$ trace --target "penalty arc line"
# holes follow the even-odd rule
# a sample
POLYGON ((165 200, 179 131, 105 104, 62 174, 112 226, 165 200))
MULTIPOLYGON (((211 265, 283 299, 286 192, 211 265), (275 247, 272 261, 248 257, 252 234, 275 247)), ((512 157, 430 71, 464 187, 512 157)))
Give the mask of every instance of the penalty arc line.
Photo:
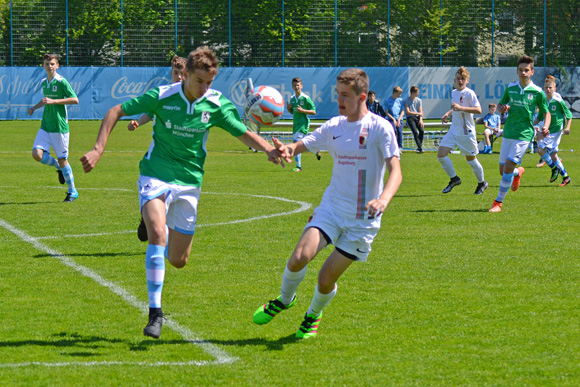
MULTIPOLYGON (((37 239, 20 230, 1 219, 0 220, 0 226, 14 234, 37 249, 43 251, 84 276, 92 279, 102 286, 107 288, 131 305, 140 310, 143 314, 147 314, 148 305, 140 301, 134 296, 118 285, 104 278, 92 270, 77 263, 72 259, 38 241, 37 239)), ((172 320, 168 319, 165 325, 179 334, 187 341, 202 348, 202 350, 216 359, 214 362, 188 362, 174 363, 174 365, 198 365, 221 364, 230 364, 240 359, 231 356, 216 346, 197 337, 192 331, 172 320)), ((2 367, 14 367, 30 365, 44 365, 45 363, 29 362, 21 365, 15 364, 3 364, 2 367)), ((52 366, 78 365, 80 363, 46 363, 48 365, 52 364, 52 366)), ((169 365, 169 363, 151 363, 162 365, 169 365)), ((99 364, 108 364, 106 362, 99 364)))

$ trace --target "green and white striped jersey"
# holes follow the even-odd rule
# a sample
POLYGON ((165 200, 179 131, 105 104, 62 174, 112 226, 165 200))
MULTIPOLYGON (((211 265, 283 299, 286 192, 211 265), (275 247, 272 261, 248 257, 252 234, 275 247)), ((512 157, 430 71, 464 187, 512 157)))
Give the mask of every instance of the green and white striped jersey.
POLYGON ((189 102, 183 91, 181 82, 152 89, 143 95, 122 104, 122 109, 127 116, 146 113, 155 115, 155 123, 153 127, 153 139, 149 148, 140 164, 140 175, 154 177, 167 183, 201 187, 204 172, 203 168, 207 153, 206 144, 210 128, 217 127, 224 129, 232 135, 237 137, 243 135, 247 131, 234 105, 218 91, 210 89, 200 98, 193 102, 189 102))

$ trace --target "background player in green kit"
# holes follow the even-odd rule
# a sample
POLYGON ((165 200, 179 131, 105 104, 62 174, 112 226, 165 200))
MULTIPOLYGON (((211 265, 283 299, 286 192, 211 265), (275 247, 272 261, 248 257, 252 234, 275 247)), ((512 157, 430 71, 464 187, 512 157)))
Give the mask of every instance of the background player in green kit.
POLYGON ((549 134, 549 129, 551 118, 548 110, 546 97, 541 88, 535 85, 531 80, 534 70, 534 59, 526 55, 522 55, 518 60, 517 72, 520 82, 513 82, 509 84, 498 104, 498 109, 501 113, 510 112, 505 124, 499 159, 499 170, 502 177, 500 183, 498 195, 489 212, 500 212, 505 197, 510 187, 515 192, 518 188, 524 171, 524 167, 518 167, 530 143, 534 139, 533 115, 537 107, 540 113, 545 115, 545 121, 542 131, 545 136, 549 134))
MULTIPOLYGON (((550 134, 539 142, 539 147, 538 152, 541 156, 541 160, 548 164, 551 169, 551 175, 550 182, 554 182, 557 178, 559 173, 563 178, 561 186, 567 186, 571 181, 561 160, 558 156, 558 147, 563 133, 569 135, 573 116, 560 94, 556 92, 556 78, 550 75, 546 77, 544 88, 548 102, 548 106, 551 116, 551 123, 549 129, 550 134), (564 123, 566 124, 564 129, 564 123)), ((539 113, 533 124, 538 124, 543 118, 543 114, 539 113)))
MULTIPOLYGON (((289 113, 293 114, 293 141, 296 142, 300 141, 304 136, 308 135, 309 131, 310 119, 308 115, 316 115, 315 105, 311 98, 302 92, 303 85, 300 78, 297 77, 292 79, 292 87, 295 92, 295 95, 291 97, 287 105, 287 109, 289 113)), ((293 170, 294 172, 298 172, 302 171, 301 164, 301 155, 299 154, 294 157, 296 166, 293 170)), ((316 154, 318 160, 320 160, 321 155, 319 150, 316 154)))
POLYGON ((64 202, 71 202, 78 198, 78 193, 75 187, 73 173, 68 161, 69 133, 68 114, 66 105, 79 104, 78 98, 68 81, 57 73, 59 66, 58 56, 54 54, 44 54, 43 59, 43 67, 47 75, 41 82, 42 89, 44 97, 33 107, 28 110, 28 114, 32 115, 35 110, 44 107, 40 128, 34 142, 32 153, 32 157, 43 164, 56 168, 58 172, 60 184, 68 183, 68 191, 64 202), (49 155, 51 146, 55 153, 56 159, 49 155))
POLYGON ((163 319, 161 296, 165 272, 165 257, 178 269, 186 265, 191 248, 197 217, 197 204, 200 196, 205 160, 207 153, 205 146, 211 127, 220 127, 235 136, 247 146, 268 153, 268 160, 276 164, 282 163, 279 152, 265 140, 248 130, 242 122, 234 105, 219 92, 210 88, 218 71, 217 57, 212 50, 205 46, 197 49, 189 54, 182 82, 158 87, 147 92, 143 95, 111 108, 103 119, 94 148, 81 158, 85 172, 89 172, 95 167, 103 152, 108 138, 115 125, 122 116, 149 113, 156 115, 151 146, 140 163, 140 174, 138 183, 141 211, 147 227, 148 243, 145 260, 149 303, 149 321, 144 330, 144 335, 156 338, 160 336, 163 319), (166 235, 166 224, 169 231, 166 235))

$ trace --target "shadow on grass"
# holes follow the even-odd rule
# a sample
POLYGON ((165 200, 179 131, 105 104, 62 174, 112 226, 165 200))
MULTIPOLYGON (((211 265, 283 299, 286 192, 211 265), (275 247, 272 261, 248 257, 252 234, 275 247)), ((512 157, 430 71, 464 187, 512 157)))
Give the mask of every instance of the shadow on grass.
POLYGON ((438 212, 445 213, 480 213, 489 212, 489 209, 482 209, 434 209, 418 210, 414 210, 411 212, 420 213, 434 213, 438 212))
POLYGON ((105 257, 140 257, 144 254, 136 254, 133 250, 132 252, 100 253, 77 253, 79 254, 72 253, 60 254, 56 255, 52 254, 37 254, 32 257, 34 258, 40 258, 63 257, 94 257, 98 258, 105 257))
POLYGON ((37 201, 39 202, 0 202, 0 206, 7 205, 30 205, 45 204, 49 204, 54 203, 54 201, 50 202, 51 201, 41 201, 43 202, 37 201))
POLYGON ((63 332, 54 334, 45 340, 36 339, 32 340, 0 341, 0 348, 16 348, 33 346, 63 348, 78 348, 80 351, 64 353, 62 355, 73 356, 94 356, 99 354, 92 352, 86 351, 104 348, 109 348, 111 344, 121 344, 126 346, 132 351, 146 351, 151 347, 157 345, 189 345, 193 342, 185 340, 156 340, 148 339, 138 342, 128 340, 113 338, 109 338, 98 336, 84 336, 77 333, 69 333, 63 332))
POLYGON ((241 347, 246 346, 263 346, 270 350, 283 350, 285 345, 290 344, 296 343, 302 340, 296 338, 294 333, 289 335, 275 340, 271 340, 262 338, 252 338, 240 340, 204 340, 195 343, 209 343, 218 345, 229 346, 237 346, 241 347))

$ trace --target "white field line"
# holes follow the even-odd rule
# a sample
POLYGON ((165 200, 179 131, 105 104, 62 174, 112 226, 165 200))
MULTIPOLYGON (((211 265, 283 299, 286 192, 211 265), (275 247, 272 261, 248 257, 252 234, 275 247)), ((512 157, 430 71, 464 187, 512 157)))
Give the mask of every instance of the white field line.
MULTIPOLYGON (((291 211, 259 216, 225 222, 202 224, 198 224, 196 228, 202 227, 217 226, 249 222, 269 218, 289 215, 306 211, 311 208, 311 204, 305 202, 287 199, 285 198, 262 195, 258 195, 235 193, 222 193, 202 192, 202 195, 208 194, 213 195, 247 196, 259 198, 263 198, 298 204, 300 207, 291 211)), ((50 239, 73 238, 81 238, 95 236, 101 236, 123 234, 135 233, 135 230, 125 230, 125 231, 102 233, 72 234, 70 234, 55 236, 36 237, 37 240, 50 239)))
MULTIPOLYGON (((134 296, 118 285, 102 277, 92 270, 77 263, 72 259, 40 242, 26 233, 9 224, 0 218, 0 226, 11 232, 17 236, 22 240, 32 245, 37 249, 43 251, 67 266, 107 288, 119 296, 128 303, 138 309, 145 315, 148 310, 148 305, 140 301, 134 296)), ((178 333, 187 341, 200 347, 205 352, 217 359, 212 362, 170 363, 149 363, 149 365, 196 365, 219 364, 227 364, 235 362, 239 359, 231 356, 216 346, 199 338, 191 331, 187 328, 168 318, 165 325, 178 333)), ((31 365, 45 365, 54 366, 77 365, 81 364, 77 362, 67 363, 55 363, 27 362, 29 363, 11 364, 3 364, 2 367, 17 367, 31 365)), ((95 365, 106 365, 106 362, 95 363, 95 365)), ((138 365, 138 363, 128 363, 120 362, 117 364, 133 364, 138 365)), ((107 362, 114 365, 115 362, 107 362)))

